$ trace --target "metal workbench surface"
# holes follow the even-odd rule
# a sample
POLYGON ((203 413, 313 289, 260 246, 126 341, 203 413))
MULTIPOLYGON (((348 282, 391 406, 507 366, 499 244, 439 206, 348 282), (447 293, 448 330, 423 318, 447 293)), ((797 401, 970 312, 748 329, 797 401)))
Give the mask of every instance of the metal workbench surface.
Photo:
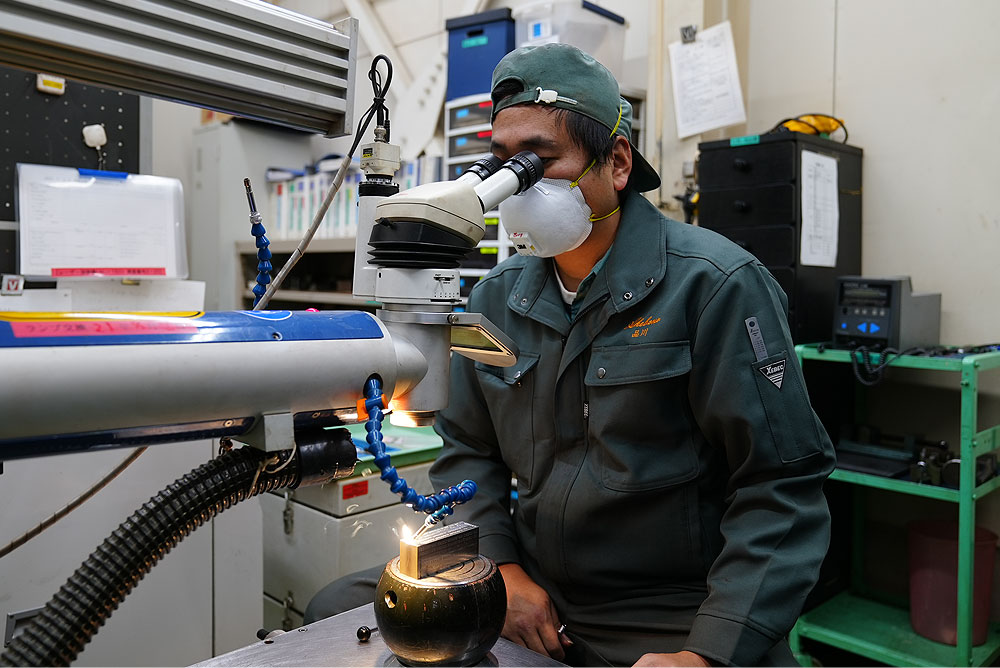
MULTIPOLYGON (((248 646, 201 662, 195 666, 313 666, 380 667, 401 665, 388 649, 376 631, 366 643, 359 642, 356 633, 360 626, 376 627, 372 603, 337 615, 248 646)), ((478 665, 485 666, 565 666, 562 663, 500 638, 490 652, 478 665)))

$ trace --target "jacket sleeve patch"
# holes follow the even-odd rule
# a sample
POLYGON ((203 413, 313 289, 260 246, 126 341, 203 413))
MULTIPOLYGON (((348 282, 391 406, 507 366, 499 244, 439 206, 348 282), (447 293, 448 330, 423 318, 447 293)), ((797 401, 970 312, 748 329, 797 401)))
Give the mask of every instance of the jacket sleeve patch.
POLYGON ((779 389, 781 389, 785 370, 786 360, 787 359, 783 358, 775 362, 758 367, 758 371, 761 373, 779 389))
POLYGON ((753 373, 770 432, 778 454, 783 463, 791 463, 821 452, 823 441, 818 431, 814 413, 796 367, 788 362, 788 351, 782 351, 752 365, 753 373))

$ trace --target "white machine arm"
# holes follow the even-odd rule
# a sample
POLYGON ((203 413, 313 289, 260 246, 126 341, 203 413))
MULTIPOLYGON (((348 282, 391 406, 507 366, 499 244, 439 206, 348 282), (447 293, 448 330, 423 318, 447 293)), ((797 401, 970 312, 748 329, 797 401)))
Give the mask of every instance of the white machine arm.
POLYGON ((426 359, 405 340, 390 336, 385 326, 370 314, 351 311, 315 312, 268 311, 177 314, 51 313, 0 313, 0 368, 5 369, 0 387, 0 460, 87 449, 225 436, 240 437, 270 450, 289 448, 295 431, 358 421, 357 405, 368 377, 379 376, 387 396, 405 394, 427 371, 426 359), (286 423, 269 424, 268 416, 282 416, 286 423), (250 432, 250 428, 271 430, 270 434, 250 432))
MULTIPOLYGON (((388 116, 379 113, 374 143, 362 147, 362 166, 369 178, 361 184, 355 296, 383 304, 376 317, 360 312, 323 313, 255 312, 192 314, 192 318, 163 314, 10 314, 0 317, 0 404, 9 415, 0 415, 0 460, 83 449, 232 435, 269 451, 291 447, 296 431, 358 420, 356 402, 367 379, 376 375, 395 406, 390 418, 411 425, 430 424, 448 399, 448 373, 451 351, 488 363, 509 367, 518 355, 514 343, 478 314, 453 312, 460 303, 458 263, 483 238, 483 215, 506 198, 530 188, 542 175, 542 161, 526 151, 505 163, 485 158, 458 181, 424 185, 402 194, 391 178, 398 167, 399 149, 388 143, 388 116)), ((349 131, 353 97, 357 25, 352 18, 333 26, 253 0, 0 0, 0 62, 213 108, 331 135, 349 131)))

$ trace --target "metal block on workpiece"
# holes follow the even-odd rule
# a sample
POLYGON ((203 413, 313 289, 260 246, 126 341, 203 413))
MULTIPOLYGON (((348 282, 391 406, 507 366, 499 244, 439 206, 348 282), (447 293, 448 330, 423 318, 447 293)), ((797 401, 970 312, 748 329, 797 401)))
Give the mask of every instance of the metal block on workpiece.
POLYGON ((400 551, 399 570, 405 575, 417 579, 422 578, 452 567, 465 561, 474 559, 478 554, 479 527, 465 522, 460 522, 436 529, 416 538, 400 540, 400 551))

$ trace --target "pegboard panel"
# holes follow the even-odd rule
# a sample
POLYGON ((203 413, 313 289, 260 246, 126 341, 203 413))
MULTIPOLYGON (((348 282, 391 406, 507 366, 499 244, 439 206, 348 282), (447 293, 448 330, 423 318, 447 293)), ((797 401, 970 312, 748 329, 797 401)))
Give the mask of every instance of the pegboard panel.
POLYGON ((108 88, 67 80, 64 95, 58 96, 36 90, 36 73, 0 67, 0 220, 13 222, 16 196, 15 178, 17 162, 74 167, 98 168, 98 152, 84 143, 81 130, 86 125, 103 124, 109 141, 104 147, 106 169, 136 173, 139 168, 139 96, 108 88))

